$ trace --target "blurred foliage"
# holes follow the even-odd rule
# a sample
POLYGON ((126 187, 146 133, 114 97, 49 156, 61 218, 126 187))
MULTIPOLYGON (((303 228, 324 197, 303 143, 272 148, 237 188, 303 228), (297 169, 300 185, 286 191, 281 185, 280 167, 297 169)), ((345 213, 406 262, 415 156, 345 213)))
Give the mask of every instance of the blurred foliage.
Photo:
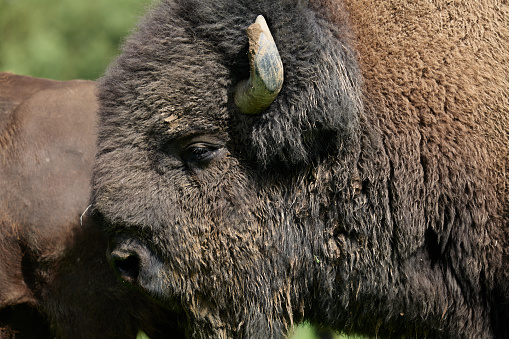
POLYGON ((151 0, 20 0, 0 0, 0 71, 8 71, 19 74, 62 80, 81 78, 95 80, 103 74, 106 67, 119 52, 119 46, 135 25, 138 19, 146 10, 151 0))
MULTIPOLYGON (((326 333, 318 334, 312 326, 306 323, 303 323, 296 327, 293 332, 289 334, 289 339, 361 339, 361 337, 348 337, 335 334, 326 333)), ((143 331, 139 331, 136 339, 150 339, 143 331)))
POLYGON ((321 333, 318 333, 315 328, 307 323, 302 323, 296 327, 292 334, 290 333, 289 339, 355 339, 355 338, 343 336, 344 335, 335 334, 325 331, 321 333))

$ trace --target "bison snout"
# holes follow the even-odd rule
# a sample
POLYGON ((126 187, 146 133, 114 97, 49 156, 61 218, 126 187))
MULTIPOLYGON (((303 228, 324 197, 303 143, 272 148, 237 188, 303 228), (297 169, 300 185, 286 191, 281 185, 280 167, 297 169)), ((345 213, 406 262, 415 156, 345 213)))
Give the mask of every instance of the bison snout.
POLYGON ((126 282, 133 284, 137 281, 139 275, 140 269, 140 258, 139 253, 120 250, 115 250, 110 253, 109 258, 110 262, 115 270, 115 271, 120 278, 126 282))
POLYGON ((164 288, 163 285, 164 270, 162 261, 153 251, 140 241, 136 239, 122 237, 120 238, 112 239, 109 244, 107 255, 109 261, 117 274, 124 282, 141 288, 150 294, 160 294, 164 288))

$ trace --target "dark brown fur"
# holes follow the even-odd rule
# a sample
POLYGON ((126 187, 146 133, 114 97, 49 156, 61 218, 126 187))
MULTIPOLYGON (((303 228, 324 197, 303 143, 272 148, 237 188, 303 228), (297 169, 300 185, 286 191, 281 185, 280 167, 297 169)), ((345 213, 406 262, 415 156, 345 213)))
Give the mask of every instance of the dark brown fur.
POLYGON ((508 283, 509 173, 509 45, 508 4, 503 1, 457 1, 445 3, 438 1, 346 1, 353 28, 358 38, 357 47, 364 80, 364 91, 371 114, 382 127, 383 143, 389 157, 393 175, 392 184, 405 190, 405 195, 394 196, 394 203, 404 214, 407 203, 416 204, 423 214, 425 223, 422 228, 407 228, 397 231, 408 237, 420 237, 427 232, 429 241, 436 244, 436 260, 448 255, 451 268, 463 280, 477 281, 474 294, 480 294, 484 282, 495 279, 492 319, 500 329, 496 336, 505 337, 509 335, 504 319, 509 316, 507 307, 508 283), (474 256, 483 256, 491 263, 490 268, 472 269, 472 259, 466 259, 464 251, 474 256), (458 247, 464 242, 471 243, 466 249, 454 248, 454 241, 458 247), (413 157, 400 158, 399 153, 415 153, 413 157), (420 185, 410 184, 422 181, 420 185), (451 202, 455 208, 448 207, 451 202))
POLYGON ((168 307, 187 316, 186 333, 193 338, 280 338, 293 323, 304 319, 339 330, 387 337, 504 338, 509 336, 508 188, 509 68, 508 3, 495 0, 439 2, 425 1, 206 1, 164 0, 140 25, 100 83, 100 136, 93 182, 93 201, 97 219, 108 233, 113 249, 132 250, 129 264, 117 260, 121 276, 168 307), (231 101, 236 83, 248 76, 245 30, 258 14, 265 15, 285 66, 285 83, 276 101, 259 117, 242 116, 231 101))

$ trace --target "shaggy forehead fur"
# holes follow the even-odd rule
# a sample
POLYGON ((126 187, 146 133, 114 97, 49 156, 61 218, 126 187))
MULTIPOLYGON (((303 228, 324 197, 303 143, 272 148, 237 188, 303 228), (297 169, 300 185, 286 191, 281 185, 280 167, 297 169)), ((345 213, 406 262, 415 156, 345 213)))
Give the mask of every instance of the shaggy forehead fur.
POLYGON ((165 270, 151 296, 187 317, 187 335, 195 337, 281 337, 294 321, 305 319, 328 327, 371 335, 433 337, 503 337, 508 334, 509 299, 507 249, 508 88, 509 68, 507 5, 494 1, 463 1, 444 3, 423 1, 175 1, 165 0, 152 10, 125 44, 123 53, 110 68, 100 84, 101 114, 99 148, 95 169, 93 201, 107 234, 141 239, 164 263, 165 270), (280 52, 285 70, 285 83, 276 101, 258 117, 242 116, 232 102, 235 85, 249 76, 246 29, 260 13, 265 16, 280 52), (193 167, 183 159, 181 145, 194 138, 205 138, 216 146, 213 162, 193 167))
POLYGON ((256 162, 263 164, 276 160, 291 164, 311 161, 317 146, 327 146, 316 141, 321 133, 333 132, 348 135, 356 125, 360 101, 359 74, 355 57, 348 47, 349 33, 344 20, 334 27, 317 13, 310 12, 303 1, 273 2, 211 1, 204 3, 197 1, 168 2, 162 3, 148 16, 125 46, 125 51, 105 78, 105 90, 100 93, 104 100, 115 102, 115 111, 130 112, 148 123, 161 125, 153 119, 180 118, 172 124, 177 130, 170 127, 170 133, 178 133, 180 127, 197 125, 203 129, 218 128, 226 131, 226 124, 233 119, 238 120, 229 127, 241 143, 245 144, 256 162), (282 94, 265 114, 257 118, 240 117, 233 105, 233 92, 237 83, 249 76, 246 29, 259 14, 265 15, 280 46, 279 51, 285 64, 285 83, 282 94), (121 87, 109 85, 108 79, 114 79, 121 87))

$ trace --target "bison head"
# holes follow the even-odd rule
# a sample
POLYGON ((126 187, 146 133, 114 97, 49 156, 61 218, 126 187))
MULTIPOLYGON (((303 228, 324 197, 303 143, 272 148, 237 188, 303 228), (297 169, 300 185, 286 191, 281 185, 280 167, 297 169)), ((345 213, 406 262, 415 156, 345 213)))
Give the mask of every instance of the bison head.
POLYGON ((268 0, 264 6, 248 1, 163 1, 145 19, 124 47, 124 52, 109 69, 100 86, 101 115, 99 148, 94 177, 94 206, 110 238, 110 259, 123 280, 137 286, 162 303, 188 315, 190 329, 205 336, 224 332, 229 337, 236 333, 280 334, 295 318, 300 318, 306 307, 301 301, 312 295, 320 260, 328 250, 339 260, 340 245, 332 240, 333 228, 327 229, 330 245, 322 246, 328 206, 333 204, 325 187, 333 180, 346 187, 351 183, 350 173, 324 173, 314 167, 331 157, 341 162, 344 170, 355 151, 348 148, 357 125, 360 106, 358 67, 348 42, 348 32, 342 22, 333 26, 303 3, 290 1, 275 5, 268 0), (285 70, 285 82, 281 85, 281 60, 285 70), (260 13, 267 19, 270 32, 262 17, 250 27, 260 13), (263 76, 267 72, 277 74, 276 78, 263 76), (328 201, 319 201, 319 195, 328 201))

